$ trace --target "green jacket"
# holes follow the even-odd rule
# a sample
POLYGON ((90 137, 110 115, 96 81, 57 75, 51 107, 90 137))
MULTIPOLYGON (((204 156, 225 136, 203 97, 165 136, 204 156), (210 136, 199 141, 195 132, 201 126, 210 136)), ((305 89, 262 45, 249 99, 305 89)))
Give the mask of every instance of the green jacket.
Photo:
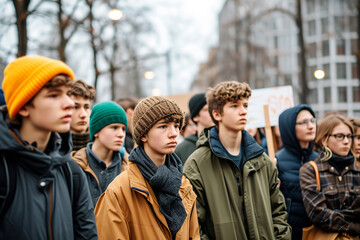
POLYGON ((224 157, 225 154, 213 151, 213 141, 210 145, 210 129, 205 129, 197 142, 198 148, 187 160, 184 167, 184 174, 190 181, 197 196, 197 208, 201 237, 203 239, 291 239, 291 228, 287 222, 287 213, 284 198, 278 187, 279 182, 276 167, 247 131, 243 131, 242 143, 244 155, 243 168, 242 173, 233 160, 224 157))

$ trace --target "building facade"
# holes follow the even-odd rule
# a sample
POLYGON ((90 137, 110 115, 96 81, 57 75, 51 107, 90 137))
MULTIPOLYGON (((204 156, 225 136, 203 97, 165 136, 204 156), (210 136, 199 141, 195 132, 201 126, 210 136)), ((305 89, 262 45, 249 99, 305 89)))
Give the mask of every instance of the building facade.
MULTIPOLYGON (((295 21, 297 12, 297 0, 259 0, 255 1, 247 0, 227 0, 224 5, 219 15, 219 22, 218 71, 219 81, 236 80, 249 83, 252 88, 258 88, 288 85, 293 86, 295 104, 300 103, 301 83, 301 71, 299 58, 301 53, 299 42, 299 28, 295 21)), ((358 14, 356 8, 357 0, 301 0, 303 36, 305 47, 307 82, 309 89, 307 100, 320 118, 324 117, 327 113, 335 111, 340 112, 347 116, 353 116, 360 117, 360 94, 357 59, 354 54, 358 49, 358 14), (320 69, 325 72, 325 77, 321 79, 315 79, 314 72, 320 69)))

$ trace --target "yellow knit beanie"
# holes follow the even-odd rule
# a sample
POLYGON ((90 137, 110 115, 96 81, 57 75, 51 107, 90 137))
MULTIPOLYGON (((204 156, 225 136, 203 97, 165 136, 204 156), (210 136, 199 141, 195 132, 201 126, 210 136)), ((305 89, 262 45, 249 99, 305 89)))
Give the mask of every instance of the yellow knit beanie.
POLYGON ((41 90, 44 85, 54 77, 60 74, 63 74, 68 76, 74 80, 74 73, 66 64, 61 61, 39 56, 25 56, 19 58, 8 64, 4 71, 4 78, 2 86, 4 93, 6 103, 10 117, 15 117, 19 110, 41 90))

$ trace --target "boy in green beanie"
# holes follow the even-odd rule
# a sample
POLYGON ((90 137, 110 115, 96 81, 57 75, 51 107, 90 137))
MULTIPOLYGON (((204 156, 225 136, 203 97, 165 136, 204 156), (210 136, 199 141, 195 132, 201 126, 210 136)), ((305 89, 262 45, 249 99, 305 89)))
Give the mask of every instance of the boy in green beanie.
POLYGON ((86 174, 88 182, 93 203, 95 205, 99 197, 106 189, 113 179, 125 169, 126 165, 126 160, 121 157, 119 151, 123 144, 128 124, 126 114, 122 107, 111 101, 106 101, 95 105, 92 110, 90 117, 90 142, 83 148, 76 152, 75 151, 71 153, 73 159, 76 161, 86 174))
POLYGON ((184 116, 178 105, 174 102, 162 97, 157 96, 143 99, 135 108, 133 116, 133 137, 138 146, 131 151, 127 170, 116 177, 99 200, 95 210, 99 239, 167 239, 200 239, 196 209, 196 197, 188 180, 182 177, 182 164, 180 159, 173 153, 177 144, 177 139, 183 122, 184 116))

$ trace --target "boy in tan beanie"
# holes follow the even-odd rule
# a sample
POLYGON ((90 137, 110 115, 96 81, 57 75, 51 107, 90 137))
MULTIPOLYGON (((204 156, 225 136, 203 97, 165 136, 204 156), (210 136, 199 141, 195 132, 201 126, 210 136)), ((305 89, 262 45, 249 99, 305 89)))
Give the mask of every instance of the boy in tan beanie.
POLYGON ((0 114, 0 239, 97 239, 97 234, 94 216, 92 212, 93 208, 85 176, 77 165, 70 157, 71 146, 70 131, 70 123, 74 104, 68 95, 69 88, 72 84, 74 75, 71 69, 61 61, 39 56, 26 57, 17 59, 9 64, 4 71, 3 89, 7 106, 2 107, 0 114))
POLYGON ((182 165, 180 159, 173 153, 177 144, 177 140, 184 116, 178 105, 174 102, 162 97, 157 96, 143 99, 135 108, 133 118, 133 137, 138 146, 130 153, 128 169, 117 177, 108 187, 104 194, 100 197, 95 209, 95 215, 100 239, 188 239, 200 239, 195 203, 196 197, 188 180, 182 177, 182 165))

